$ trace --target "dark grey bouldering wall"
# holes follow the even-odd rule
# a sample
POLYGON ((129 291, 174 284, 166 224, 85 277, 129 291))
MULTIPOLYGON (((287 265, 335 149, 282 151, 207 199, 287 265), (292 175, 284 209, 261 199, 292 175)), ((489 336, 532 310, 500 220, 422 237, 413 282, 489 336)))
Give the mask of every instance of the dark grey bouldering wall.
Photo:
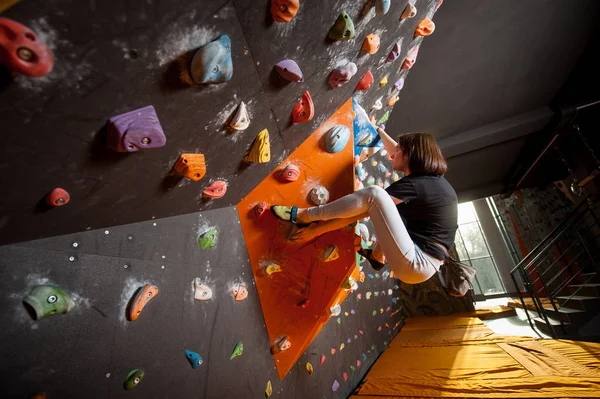
POLYGON ((0 66, 0 114, 4 139, 0 167, 0 244, 0 260, 2 301, 1 363, 7 383, 2 393, 9 398, 23 398, 45 391, 49 399, 59 397, 191 397, 214 398, 263 397, 267 381, 273 384, 274 398, 347 397, 401 326, 396 281, 371 271, 365 262, 366 281, 343 303, 340 318, 332 318, 282 383, 278 380, 236 212, 233 206, 350 97, 356 84, 367 68, 376 76, 372 89, 355 97, 367 110, 380 97, 385 107, 374 114, 378 119, 393 108, 385 106, 397 79, 408 75, 399 68, 409 50, 424 40, 412 37, 419 20, 434 13, 438 0, 417 0, 418 17, 400 22, 399 16, 408 1, 393 2, 388 15, 358 18, 363 4, 338 1, 303 1, 299 14, 289 25, 273 24, 269 17, 269 2, 215 1, 165 3, 154 0, 90 2, 55 0, 40 3, 24 0, 1 14, 30 26, 54 50, 55 68, 49 76, 35 80, 13 75, 0 66), (121 155, 105 148, 105 122, 109 117, 150 104, 154 105, 168 140, 166 147, 121 155), (204 87, 187 84, 186 69, 194 50, 223 33, 232 38, 234 76, 227 84, 204 87), (45 283, 57 284, 74 294, 76 306, 70 313, 33 322, 21 302, 33 286, 45 283), (170 177, 170 169, 181 152, 205 153, 208 173, 199 183, 170 177), (158 285, 160 292, 134 323, 124 320, 125 308, 134 291, 146 281, 158 285), (258 132, 266 127, 271 134, 271 163, 244 165, 242 159, 258 132), (346 10, 356 23, 356 38, 346 43, 329 43, 325 37, 341 10, 346 10), (272 64, 287 57, 297 59, 304 72, 304 83, 283 85, 273 75, 272 64), (311 91, 317 112, 310 124, 290 126, 291 109, 305 90, 311 91), (332 91, 326 83, 330 70, 351 60, 358 64, 358 74, 344 87, 332 91), (246 132, 230 133, 223 126, 240 101, 247 102, 252 122, 246 132), (72 193, 68 206, 48 210, 42 205, 45 194, 58 185, 72 193), (225 198, 207 202, 201 199, 202 190, 217 178, 230 184, 225 198), (211 302, 192 300, 192 280, 197 277, 207 280, 216 294, 211 302), (381 48, 375 56, 358 57, 363 38, 374 31, 381 35, 381 48), (202 251, 195 240, 209 224, 220 230, 216 248, 202 251), (135 390, 123 391, 124 376, 133 368, 143 368, 147 375, 135 390), (232 299, 231 285, 241 280, 249 286, 249 299, 239 304, 232 299), (184 356, 185 348, 199 353, 206 363, 194 371, 184 356), (385 65, 383 61, 397 39, 403 43, 398 60, 385 65), (229 361, 233 347, 238 340, 244 341, 244 355, 229 361), (386 75, 390 83, 381 89, 377 83, 386 75), (311 377, 305 370, 306 361, 316 369, 311 377), (336 392, 331 388, 336 380, 340 385, 336 392))
POLYGON ((186 397, 209 398, 262 398, 268 380, 272 381, 275 398, 347 397, 400 328, 402 314, 398 313, 397 280, 373 272, 365 262, 365 272, 370 275, 343 303, 341 316, 332 318, 284 380, 278 379, 263 318, 235 207, 221 209, 0 247, 0 270, 11 272, 0 280, 3 299, 0 313, 2 352, 0 364, 4 373, 3 398, 30 397, 39 392, 46 392, 48 399, 78 397, 101 398, 137 397, 164 398, 186 397), (33 322, 21 302, 36 284, 55 284, 71 292, 76 304, 71 312, 33 322), (159 287, 159 295, 150 302, 135 322, 125 320, 125 308, 134 291, 146 282, 159 287), (200 278, 213 289, 213 300, 194 301, 192 285, 195 278, 200 278), (214 226, 219 230, 215 248, 202 250, 196 242, 197 235, 214 226), (145 377, 135 389, 126 392, 122 387, 125 377, 132 368, 144 369, 145 377), (249 296, 244 302, 235 302, 230 287, 241 282, 248 286, 249 296), (203 356, 204 364, 193 370, 183 353, 187 348, 203 356), (235 345, 240 339, 245 344, 242 357, 229 359, 235 345), (315 367, 312 377, 306 370, 306 361, 315 367), (331 388, 335 380, 341 385, 336 393, 331 388), (320 366, 321 355, 325 355, 325 362, 320 366))
POLYGON ((342 1, 303 1, 297 17, 285 25, 271 22, 268 1, 251 2, 215 0, 199 2, 117 1, 89 2, 54 0, 38 3, 23 0, 1 14, 21 22, 36 31, 55 53, 55 68, 48 76, 36 79, 10 75, 6 69, 0 69, 0 117, 3 122, 3 161, 0 165, 0 184, 4 189, 0 204, 0 243, 9 243, 141 221, 233 205, 265 177, 272 168, 307 137, 351 96, 356 84, 366 69, 372 69, 376 81, 362 104, 368 109, 379 96, 386 104, 407 51, 424 39, 413 39, 414 28, 425 15, 432 17, 438 0, 418 0, 418 16, 401 22, 398 18, 408 1, 393 2, 387 15, 358 18, 364 2, 346 3, 342 1), (165 147, 128 154, 115 153, 105 147, 105 123, 109 117, 150 104, 154 105, 168 140, 165 147), (190 85, 186 70, 195 49, 224 33, 231 36, 234 72, 231 82, 206 86, 190 85), (181 152, 199 152, 206 155, 207 175, 195 183, 168 175, 181 152), (266 128, 270 131, 272 159, 268 164, 245 166, 241 160, 259 131, 266 128), (326 35, 341 11, 346 10, 355 22, 356 38, 346 42, 329 42, 326 35), (290 126, 292 108, 305 90, 311 91, 317 114, 310 123, 290 126), (304 72, 304 82, 283 84, 273 72, 273 64, 288 57, 297 60, 304 72), (358 73, 346 86, 333 90, 326 85, 329 71, 352 60, 359 66, 358 73), (229 133, 223 125, 241 100, 248 104, 252 123, 245 132, 229 133), (60 209, 45 209, 42 198, 55 187, 62 187, 71 193, 71 203, 60 209), (200 192, 216 179, 228 181, 227 195, 218 201, 202 201, 200 192), (378 31, 382 45, 377 55, 358 57, 365 35, 378 31), (401 54, 395 62, 382 65, 394 42, 403 39, 401 54), (389 84, 381 90, 377 84, 385 74, 389 75, 389 84))

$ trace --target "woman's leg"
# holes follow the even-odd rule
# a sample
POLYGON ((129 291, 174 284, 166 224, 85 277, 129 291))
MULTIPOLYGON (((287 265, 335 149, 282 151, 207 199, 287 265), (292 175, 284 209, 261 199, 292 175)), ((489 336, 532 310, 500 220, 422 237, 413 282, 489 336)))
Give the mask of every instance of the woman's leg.
POLYGON ((436 269, 427 262, 423 262, 423 257, 416 251, 416 247, 409 235, 393 201, 387 192, 378 186, 370 186, 327 204, 306 209, 306 216, 310 221, 327 220, 341 218, 349 218, 368 213, 374 226, 377 238, 390 266, 399 279, 407 283, 415 284, 425 281, 435 273, 436 269))

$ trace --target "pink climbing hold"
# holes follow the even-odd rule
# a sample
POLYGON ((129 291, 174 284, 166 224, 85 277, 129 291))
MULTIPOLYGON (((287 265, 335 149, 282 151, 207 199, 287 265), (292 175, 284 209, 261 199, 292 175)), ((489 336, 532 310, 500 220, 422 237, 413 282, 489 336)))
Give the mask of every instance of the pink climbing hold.
POLYGON ((360 367, 361 365, 360 359, 359 361, 358 358, 356 363, 357 367, 360 367))
POLYGON ((334 355, 336 352, 335 348, 332 348, 331 351, 331 355, 334 355))
POLYGON ((382 326, 379 326, 377 331, 382 331, 382 326))
POLYGON ((333 88, 338 88, 345 84, 355 75, 357 71, 357 67, 355 63, 351 62, 346 65, 335 69, 330 73, 328 81, 329 85, 333 88))
POLYGON ((224 196, 227 190, 227 185, 224 181, 218 180, 213 183, 207 188, 203 191, 203 196, 207 198, 216 199, 220 198, 224 196))
POLYGON ((402 66, 402 70, 410 70, 416 61, 417 55, 418 55, 419 47, 415 47, 415 48, 411 50, 403 62, 402 66))

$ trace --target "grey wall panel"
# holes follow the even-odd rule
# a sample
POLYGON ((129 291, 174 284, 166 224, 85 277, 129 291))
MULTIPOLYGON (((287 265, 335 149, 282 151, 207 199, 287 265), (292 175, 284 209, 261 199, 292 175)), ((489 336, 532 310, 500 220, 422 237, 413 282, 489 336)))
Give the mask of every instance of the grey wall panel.
MULTIPOLYGON (((263 397, 267 380, 272 382, 275 396, 295 398, 318 397, 347 397, 400 328, 399 304, 394 298, 398 294, 397 281, 378 275, 366 280, 342 305, 341 317, 331 319, 283 381, 279 382, 261 309, 235 207, 221 209, 109 228, 109 235, 103 229, 0 247, 0 289, 3 297, 0 315, 2 352, 0 364, 5 372, 4 398, 30 397, 43 390, 49 397, 74 397, 109 398, 130 397, 170 398, 176 397, 226 398, 263 397), (58 285, 74 294, 76 306, 70 313, 33 321, 21 302, 34 286, 48 283, 58 285), (135 322, 125 320, 125 307, 136 289, 148 282, 156 285, 160 292, 146 307, 135 322), (214 299, 204 302, 193 300, 192 282, 197 276, 205 280, 213 288, 214 299), (203 250, 197 245, 197 234, 212 226, 218 227, 218 238, 214 248, 203 250), (124 379, 131 368, 142 368, 147 375, 133 391, 123 390, 124 379), (250 294, 244 302, 235 302, 231 292, 232 284, 241 281, 246 283, 250 294), (186 348, 203 356, 204 364, 196 370, 191 368, 184 354, 186 348), (228 360, 238 339, 245 343, 242 357, 228 360), (306 362, 311 362, 315 371, 311 377, 306 370, 306 362), (335 379, 341 386, 336 393, 331 388, 335 379), (323 365, 318 364, 323 353, 327 358, 323 365), (343 372, 348 373, 348 381, 343 380, 343 372), (367 301, 366 292, 373 294, 367 301)), ((364 263, 365 273, 375 273, 364 263)))
POLYGON ((282 154, 282 144, 233 5, 221 0, 212 0, 201 4, 146 2, 95 2, 51 1, 40 4, 23 1, 8 10, 2 15, 20 21, 41 33, 55 52, 56 66, 49 76, 37 80, 21 77, 12 78, 3 70, 0 88, 0 117, 3 122, 3 161, 0 167, 0 184, 5 188, 0 205, 0 242, 13 242, 126 223, 232 205, 270 172, 278 154, 282 154), (128 154, 117 153, 104 147, 104 125, 109 117, 150 104, 154 105, 167 137, 166 147, 128 154), (186 85, 182 80, 194 50, 224 32, 232 38, 234 72, 232 80, 223 84, 204 87, 186 85), (200 152, 206 155, 207 175, 199 182, 169 177, 170 170, 181 152, 200 152), (274 160, 269 164, 244 166, 242 159, 258 132, 265 128, 269 129, 274 160), (232 133, 226 131, 223 124, 241 100, 247 102, 252 120, 250 127, 244 132, 232 133), (71 193, 71 202, 63 208, 47 210, 40 202, 53 187, 62 187, 71 193), (230 184, 225 198, 208 202, 201 200, 201 192, 211 180, 224 179, 230 184), (131 58, 134 50, 138 58, 131 58))

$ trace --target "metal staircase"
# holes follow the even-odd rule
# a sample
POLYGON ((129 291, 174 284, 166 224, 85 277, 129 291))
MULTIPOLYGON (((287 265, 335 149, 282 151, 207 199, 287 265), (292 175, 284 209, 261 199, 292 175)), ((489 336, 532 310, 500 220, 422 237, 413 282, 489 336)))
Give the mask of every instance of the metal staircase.
POLYGON ((536 328, 555 338, 565 338, 581 340, 600 341, 600 224, 598 220, 596 204, 589 201, 583 201, 511 271, 511 276, 520 296, 520 302, 525 310, 532 328, 536 328))

